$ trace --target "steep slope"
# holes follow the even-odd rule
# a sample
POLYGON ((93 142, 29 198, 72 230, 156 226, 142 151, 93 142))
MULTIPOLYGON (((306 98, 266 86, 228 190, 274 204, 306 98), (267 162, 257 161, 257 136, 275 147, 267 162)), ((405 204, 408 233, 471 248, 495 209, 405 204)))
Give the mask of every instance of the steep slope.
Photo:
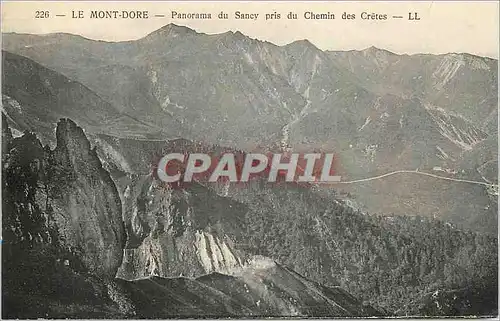
POLYGON ((152 124, 141 122, 120 111, 83 85, 47 68, 29 59, 7 52, 2 52, 2 105, 11 126, 18 131, 28 130, 38 132, 44 142, 53 139, 53 126, 60 118, 69 117, 76 120, 83 125, 88 132, 105 132, 125 135, 130 131, 140 129, 144 133, 153 131, 162 132, 152 124))
POLYGON ((121 282, 124 288, 130 291, 132 300, 137 302, 137 315, 141 317, 152 318, 169 316, 174 317, 189 317, 202 315, 206 317, 232 317, 236 316, 245 317, 256 317, 269 316, 273 317, 294 316, 341 316, 346 317, 376 315, 381 314, 368 306, 364 306, 357 300, 346 292, 339 288, 331 288, 323 287, 306 279, 298 274, 277 264, 271 260, 258 257, 243 267, 236 269, 229 275, 213 273, 194 279, 183 278, 167 279, 156 277, 151 277, 130 282, 121 282), (171 303, 165 306, 166 301, 171 303))
POLYGON ((418 98, 425 102, 444 108, 448 111, 457 113, 477 124, 483 124, 497 108, 496 100, 498 75, 497 74, 498 62, 494 59, 476 56, 464 53, 456 53, 441 55, 398 55, 382 49, 372 47, 362 51, 334 52, 327 52, 331 59, 346 67, 376 91, 389 93, 403 97, 413 97, 418 98))
MULTIPOLYGON (((206 136, 211 142, 220 141, 226 144, 255 144, 255 139, 263 140, 280 132, 289 117, 289 112, 282 109, 282 100, 293 109, 305 104, 283 81, 271 74, 256 77, 249 66, 241 60, 239 56, 228 53, 225 46, 232 48, 232 38, 224 35, 206 38, 186 28, 170 25, 134 43, 107 43, 89 47, 89 55, 97 56, 103 50, 116 54, 101 57, 101 63, 97 64, 92 60, 84 66, 71 61, 62 67, 61 63, 55 63, 54 57, 68 55, 68 50, 54 46, 54 56, 43 55, 37 57, 21 52, 72 78, 77 79, 99 94, 108 99, 114 105, 141 119, 156 121, 157 125, 172 132, 174 124, 181 125, 187 132, 182 137, 191 138, 206 136), (225 126, 216 126, 220 120, 224 120, 225 126), (165 119, 173 119, 173 124, 165 123, 165 119), (187 47, 200 46, 201 50, 187 47), (185 92, 197 93, 187 96, 185 92), (73 70, 69 74, 66 69, 73 70), (96 47, 106 47, 101 50, 96 47), (188 56, 183 54, 189 52, 188 56)), ((73 38, 64 41, 65 37, 56 37, 57 41, 46 39, 49 43, 55 42, 65 48, 73 42, 73 38)), ((59 62, 70 60, 62 56, 59 62)), ((29 48, 36 50, 36 44, 29 48)), ((243 42, 249 38, 242 37, 243 42)))
POLYGON ((242 242, 245 207, 236 202, 223 199, 197 183, 183 190, 173 190, 149 176, 140 176, 125 186, 123 195, 124 213, 129 239, 124 253, 125 257, 119 276, 128 279, 154 275, 169 277, 176 276, 195 277, 212 272, 226 273, 231 269, 245 263, 247 255, 236 248, 234 244, 242 242))
POLYGON ((330 285, 338 284, 352 293, 380 309, 388 311, 404 311, 414 315, 423 313, 411 302, 430 289, 444 289, 469 288, 477 280, 483 290, 496 287, 495 267, 496 261, 496 238, 462 231, 450 224, 420 217, 369 216, 353 210, 341 202, 332 199, 331 195, 322 197, 312 190, 299 187, 261 188, 255 187, 247 189, 238 188, 230 189, 226 195, 247 205, 250 209, 246 224, 248 238, 245 243, 247 251, 268 256, 304 275, 323 284, 330 285), (464 254, 475 258, 470 262, 464 261, 464 254), (480 265, 484 263, 490 268, 472 267, 476 263, 480 265), (487 273, 480 277, 475 273, 480 270, 487 273), (480 246, 474 252, 472 243, 480 246), (462 272, 471 277, 463 279, 462 272), (457 280, 452 276, 457 273, 457 280))
MULTIPOLYGON (((226 275, 211 273, 197 279, 152 277, 128 281, 114 278, 121 260, 125 237, 120 197, 108 173, 104 169, 81 129, 68 119, 61 120, 57 127, 57 147, 53 150, 42 146, 34 134, 27 133, 18 138, 13 138, 4 118, 2 144, 7 147, 3 155, 3 193, 2 318, 136 318, 286 316, 364 316, 378 314, 376 310, 366 306, 341 289, 324 287, 278 265, 269 259, 256 257, 248 263, 240 261, 238 265, 226 266, 226 275)), ((213 220, 209 215, 220 215, 218 207, 201 207, 204 211, 179 219, 174 218, 174 236, 170 239, 180 245, 186 227, 201 231, 203 223, 207 232, 196 232, 194 236, 203 238, 207 242, 213 242, 212 233, 224 226, 229 234, 230 222, 213 220)), ((199 250, 201 261, 199 274, 223 270, 221 264, 230 258, 223 242, 219 242, 209 247, 203 246, 199 250), (203 266, 203 258, 218 257, 211 249, 222 249, 220 265, 203 266)), ((175 274, 171 262, 185 268, 197 266, 180 247, 170 249, 176 257, 169 262, 160 260, 161 269, 152 273, 175 274)), ((129 248, 138 240, 129 228, 129 248)), ((213 197, 205 200, 203 205, 223 203, 213 197)), ((167 233, 157 226, 153 232, 161 235, 167 233)), ((138 259, 143 264, 151 264, 145 256, 138 259)), ((178 213, 184 207, 179 204, 176 212, 183 216, 186 212, 178 213)), ((147 214, 159 214, 150 207, 147 214)), ((155 205, 161 206, 161 200, 155 200, 155 205)), ((192 246, 187 238, 186 248, 192 246)))

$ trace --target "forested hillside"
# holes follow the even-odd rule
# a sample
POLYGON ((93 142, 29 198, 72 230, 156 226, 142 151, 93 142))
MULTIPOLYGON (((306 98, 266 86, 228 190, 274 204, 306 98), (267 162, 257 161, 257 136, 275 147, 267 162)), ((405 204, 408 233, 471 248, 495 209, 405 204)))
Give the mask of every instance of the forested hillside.
POLYGON ((235 189, 236 198, 247 204, 252 210, 247 217, 249 242, 248 246, 257 252, 269 256, 311 278, 325 284, 338 284, 378 308, 401 315, 441 314, 445 311, 454 315, 478 313, 478 307, 463 306, 459 303, 450 302, 451 308, 443 307, 443 311, 432 310, 421 301, 427 292, 448 290, 469 291, 485 290, 492 297, 482 297, 482 309, 496 315, 497 263, 497 239, 493 236, 458 230, 448 223, 421 217, 381 217, 365 215, 335 200, 320 197, 315 193, 300 187, 283 186, 279 189, 253 190, 235 189))

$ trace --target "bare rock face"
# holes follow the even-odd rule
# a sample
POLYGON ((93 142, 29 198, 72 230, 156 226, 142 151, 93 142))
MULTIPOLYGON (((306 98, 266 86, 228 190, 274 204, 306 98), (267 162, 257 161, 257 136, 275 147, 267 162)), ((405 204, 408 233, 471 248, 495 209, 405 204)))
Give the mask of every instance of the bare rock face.
POLYGON ((210 190, 198 184, 194 184, 186 189, 173 189, 162 185, 149 175, 135 177, 122 186, 122 196, 127 234, 127 245, 124 251, 124 259, 117 276, 128 280, 150 276, 173 277, 197 277, 211 272, 226 273, 233 268, 243 265, 247 256, 238 247, 241 242, 241 235, 244 230, 243 223, 246 207, 239 203, 220 197, 210 190))
POLYGON ((81 253, 80 257, 87 268, 98 275, 114 277, 122 259, 122 250, 124 246, 126 237, 122 217, 121 203, 117 189, 108 172, 104 170, 96 152, 90 148, 90 144, 82 129, 70 120, 61 120, 57 127, 57 146, 54 152, 54 162, 69 173, 71 178, 66 191, 55 197, 53 209, 59 232, 64 239, 66 244, 81 253))
POLYGON ((101 163, 82 130, 73 121, 64 119, 59 122, 57 128, 57 146, 52 152, 48 147, 44 148, 34 134, 28 133, 12 140, 5 139, 6 147, 3 164, 3 191, 4 195, 3 216, 4 236, 8 252, 15 256, 18 250, 54 248, 60 257, 53 257, 54 261, 63 262, 67 266, 90 272, 99 277, 113 278, 122 260, 122 252, 126 237, 121 214, 122 210, 118 191, 108 172, 103 169, 101 163))

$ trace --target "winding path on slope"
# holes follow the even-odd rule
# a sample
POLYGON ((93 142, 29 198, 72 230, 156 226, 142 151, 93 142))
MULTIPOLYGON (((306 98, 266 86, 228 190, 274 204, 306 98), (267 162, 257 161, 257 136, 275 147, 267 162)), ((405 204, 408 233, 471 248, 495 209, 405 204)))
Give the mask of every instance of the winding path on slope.
POLYGON ((485 182, 476 181, 461 179, 451 178, 437 175, 429 173, 417 171, 418 170, 398 170, 380 175, 367 178, 359 179, 355 180, 347 181, 332 182, 331 184, 350 184, 370 181, 383 178, 397 174, 404 173, 409 173, 423 175, 436 178, 441 179, 452 181, 468 183, 481 185, 488 186, 497 185, 485 182))

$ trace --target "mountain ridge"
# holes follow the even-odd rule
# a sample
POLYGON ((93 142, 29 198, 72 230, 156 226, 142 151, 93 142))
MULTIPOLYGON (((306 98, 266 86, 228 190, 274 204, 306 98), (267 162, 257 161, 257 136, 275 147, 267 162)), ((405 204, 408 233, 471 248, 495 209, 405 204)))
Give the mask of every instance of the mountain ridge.
MULTIPOLYGON (((279 47, 287 46, 295 42, 299 42, 305 40, 309 42, 307 39, 298 39, 282 45, 278 45, 266 40, 255 38, 245 35, 238 30, 234 31, 230 30, 225 32, 207 33, 202 32, 181 24, 174 23, 170 23, 161 27, 135 39, 122 40, 116 41, 89 38, 78 34, 63 32, 54 32, 43 34, 39 34, 20 32, 3 32, 4 35, 36 36, 45 37, 52 37, 60 35, 80 37, 86 40, 95 41, 106 43, 126 43, 135 41, 149 36, 159 32, 163 32, 172 30, 182 30, 185 32, 201 35, 214 36, 220 36, 229 33, 235 34, 239 33, 253 40, 265 43, 269 43, 279 47)), ((313 45, 320 50, 327 52, 361 52, 374 49, 381 50, 394 55, 402 56, 425 55, 441 56, 448 55, 468 55, 498 61, 498 58, 464 52, 429 53, 419 52, 409 54, 407 53, 396 53, 388 49, 379 48, 373 45, 363 49, 320 49, 311 43, 313 45)))

